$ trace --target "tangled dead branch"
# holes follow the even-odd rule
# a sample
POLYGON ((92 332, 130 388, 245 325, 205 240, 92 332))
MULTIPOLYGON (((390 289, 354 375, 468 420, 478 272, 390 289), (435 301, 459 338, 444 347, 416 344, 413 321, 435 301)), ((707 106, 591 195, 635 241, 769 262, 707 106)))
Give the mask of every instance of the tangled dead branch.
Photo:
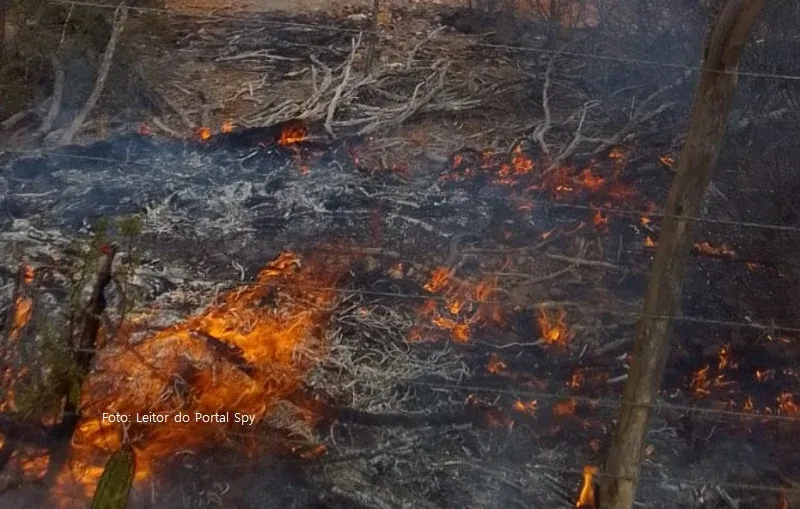
POLYGON ((479 106, 487 95, 501 92, 509 84, 499 83, 482 90, 482 97, 470 92, 468 87, 456 81, 448 82, 451 60, 444 58, 437 58, 427 66, 418 62, 418 54, 425 43, 433 39, 441 30, 437 29, 415 45, 405 56, 402 63, 392 63, 354 80, 354 68, 358 60, 362 39, 360 35, 352 41, 350 51, 344 63, 338 68, 332 68, 313 55, 309 56, 311 94, 303 101, 285 100, 245 119, 244 125, 271 125, 291 119, 314 121, 323 120, 326 131, 333 137, 344 133, 365 135, 382 128, 400 124, 421 113, 439 113, 463 111, 479 106), (362 100, 368 94, 381 99, 366 105, 362 100), (401 90, 412 88, 406 96, 401 90))

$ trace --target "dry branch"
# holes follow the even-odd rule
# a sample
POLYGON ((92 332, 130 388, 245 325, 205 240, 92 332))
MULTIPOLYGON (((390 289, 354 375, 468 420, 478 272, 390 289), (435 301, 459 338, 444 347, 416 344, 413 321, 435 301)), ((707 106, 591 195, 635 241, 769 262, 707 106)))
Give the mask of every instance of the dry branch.
POLYGON ((128 9, 121 4, 114 12, 114 21, 112 27, 112 32, 105 50, 98 73, 95 85, 87 101, 60 138, 59 143, 65 145, 72 143, 74 136, 78 133, 89 114, 96 105, 103 91, 113 59, 117 43, 125 25, 128 15, 128 9))
POLYGON ((361 42, 361 36, 360 34, 357 40, 353 40, 350 54, 345 64, 340 84, 336 87, 333 98, 331 100, 328 106, 324 124, 327 132, 332 136, 334 135, 331 125, 339 100, 341 99, 343 90, 348 83, 353 62, 355 58, 356 52, 361 42))
POLYGON ((423 66, 418 56, 425 44, 442 31, 438 29, 432 31, 403 56, 402 62, 396 62, 354 78, 352 69, 361 38, 354 42, 338 76, 334 77, 337 71, 314 56, 310 56, 311 65, 309 75, 311 94, 303 101, 285 100, 260 111, 243 121, 243 125, 254 126, 272 125, 292 119, 315 121, 322 120, 329 135, 337 136, 339 132, 366 134, 388 126, 398 125, 418 114, 464 111, 479 106, 487 96, 497 95, 522 84, 487 80, 486 85, 472 90, 469 84, 455 81, 448 73, 450 62, 441 58, 423 66), (369 104, 358 101, 368 93, 376 99, 369 104))

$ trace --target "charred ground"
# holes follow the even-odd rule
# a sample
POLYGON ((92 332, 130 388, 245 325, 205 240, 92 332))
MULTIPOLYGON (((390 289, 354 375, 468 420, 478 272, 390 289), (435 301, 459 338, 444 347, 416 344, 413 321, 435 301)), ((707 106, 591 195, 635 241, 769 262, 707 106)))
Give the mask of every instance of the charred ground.
MULTIPOLYGON (((679 147, 695 75, 683 69, 631 65, 630 59, 695 62, 704 33, 689 24, 651 34, 633 47, 615 25, 580 33, 578 40, 546 54, 508 49, 506 41, 441 34, 428 40, 426 11, 396 9, 392 14, 422 31, 410 45, 383 38, 375 82, 343 79, 347 68, 357 75, 362 48, 352 49, 350 32, 309 33, 308 22, 359 29, 358 19, 280 18, 206 21, 176 20, 182 67, 203 54, 210 61, 200 80, 224 75, 232 83, 170 101, 158 121, 174 132, 204 125, 203 112, 235 89, 256 96, 254 106, 216 110, 209 131, 218 132, 226 117, 268 128, 237 126, 231 133, 178 139, 138 127, 86 146, 2 155, 4 278, 13 290, 21 256, 33 268, 34 320, 23 332, 23 358, 37 367, 43 334, 36 324, 64 308, 70 275, 87 250, 73 239, 98 234, 98 221, 134 215, 141 221, 128 257, 138 261, 132 282, 148 320, 122 343, 146 350, 145 337, 206 308, 214 315, 220 293, 232 299, 281 251, 292 250, 307 264, 348 266, 335 283, 298 280, 293 263, 257 304, 234 301, 233 310, 279 317, 322 288, 335 287, 325 319, 309 334, 312 362, 273 398, 257 432, 237 436, 235 429, 171 455, 132 495, 131 507, 284 506, 307 507, 496 507, 573 505, 582 465, 601 462, 614 413, 627 351, 658 230, 658 212, 671 178, 670 161, 679 147), (272 20, 302 25, 265 32, 259 26, 272 20), (324 121, 338 89, 343 98, 327 128, 324 121), (573 54, 600 52, 618 60, 586 59, 573 54), (307 113, 310 125, 280 123, 307 113), (239 56, 264 49, 279 58, 239 56), (278 84, 262 81, 266 74, 284 77, 278 84), (237 71, 261 80, 234 81, 237 71)), ((796 476, 787 460, 797 422, 767 420, 766 415, 796 416, 797 376, 793 369, 797 335, 770 325, 800 323, 791 296, 797 293, 796 231, 751 228, 742 221, 797 226, 796 177, 792 167, 796 87, 764 88, 757 78, 742 77, 741 98, 708 202, 707 217, 725 221, 698 224, 698 242, 683 312, 702 321, 680 322, 663 398, 666 404, 653 423, 642 500, 654 507, 724 504, 724 494, 678 480, 780 486, 769 469, 796 476), (708 408, 765 414, 764 420, 701 412, 708 408)), ((175 371, 202 398, 208 358, 238 384, 248 352, 225 350, 224 330, 188 341, 203 352, 175 371)), ((782 60, 788 42, 752 49, 746 65, 780 62, 766 71, 798 74, 782 60)), ((740 493, 724 488, 745 507, 781 507, 774 493, 740 493)), ((36 464, 20 453, 9 466, 11 483, 37 476, 36 464)), ((82 508, 84 482, 72 479, 58 501, 82 508)), ((34 504, 43 493, 29 487, 2 495, 9 504, 34 504)), ((108 291, 112 315, 124 307, 122 287, 108 291)), ((9 292, 5 330, 12 331, 18 306, 9 292)), ((514 41, 545 51, 553 38, 514 41)), ((126 237, 112 228, 104 234, 124 245, 126 237)), ((274 359, 255 369, 286 367, 274 359)), ((135 445, 148 452, 147 433, 135 445)), ((176 388, 169 397, 190 401, 176 388)))

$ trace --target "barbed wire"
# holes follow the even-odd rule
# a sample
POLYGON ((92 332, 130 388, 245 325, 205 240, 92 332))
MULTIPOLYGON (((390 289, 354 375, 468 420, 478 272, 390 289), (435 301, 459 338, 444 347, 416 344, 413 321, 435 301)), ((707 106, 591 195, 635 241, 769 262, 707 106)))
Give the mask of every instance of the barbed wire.
MULTIPOLYGON (((696 486, 706 487, 707 486, 715 486, 725 489, 762 492, 779 494, 784 494, 788 491, 795 491, 797 488, 785 488, 763 484, 722 482, 708 480, 690 479, 684 479, 667 476, 637 476, 638 481, 649 483, 662 484, 668 481, 681 485, 696 486)), ((530 469, 548 471, 564 474, 575 475, 582 477, 584 473, 583 469, 572 469, 539 464, 527 465, 530 469)), ((600 470, 593 475, 597 478, 610 479, 630 479, 623 476, 616 476, 600 470)))
POLYGON ((411 385, 415 385, 459 391, 480 392, 512 396, 516 398, 524 397, 533 399, 552 400, 573 400, 593 406, 600 406, 606 408, 618 408, 622 406, 631 406, 656 410, 670 410, 749 419, 796 422, 800 423, 800 416, 776 414, 760 414, 756 413, 686 405, 660 401, 650 404, 629 404, 617 398, 594 397, 552 392, 536 391, 525 389, 513 389, 494 387, 482 385, 454 384, 442 382, 422 381, 411 380, 406 382, 411 385))
MULTIPOLYGON (((671 218, 701 223, 724 225, 787 232, 800 233, 800 227, 796 226, 725 219, 719 218, 711 218, 669 214, 665 212, 637 211, 603 206, 587 205, 559 202, 555 200, 529 199, 525 198, 524 203, 555 208, 567 208, 594 212, 599 211, 617 215, 641 217, 671 218)), ((118 159, 53 152, 46 152, 39 150, 30 150, 8 151, 7 154, 23 154, 44 157, 59 157, 96 162, 105 162, 125 165, 129 164, 146 166, 153 165, 152 161, 140 160, 118 159)), ((374 186, 375 189, 395 190, 389 186, 374 186)), ((320 211, 310 211, 316 213, 320 211)))
MULTIPOLYGON (((654 314, 654 319, 727 327, 735 327, 750 328, 765 331, 772 334, 780 332, 785 333, 800 334, 800 327, 785 326, 772 323, 768 324, 754 320, 744 321, 735 321, 712 319, 694 316, 678 315, 664 315, 654 314)), ((428 295, 326 286, 312 285, 299 282, 293 282, 290 287, 304 290, 366 296, 394 298, 408 300, 444 302, 449 303, 447 296, 441 295, 428 295)), ((581 312, 593 315, 601 315, 605 314, 614 316, 638 317, 642 314, 638 311, 629 311, 610 309, 593 306, 592 308, 582 308, 581 312)), ((207 283, 234 288, 247 287, 274 286, 274 282, 260 282, 256 281, 248 282, 232 282, 228 280, 203 280, 207 283)), ((557 301, 544 301, 528 305, 533 309, 564 308, 575 308, 584 306, 578 303, 557 301)), ((480 305, 494 305, 503 307, 516 306, 506 301, 489 299, 483 300, 465 297, 457 299, 462 303, 480 305)))
MULTIPOLYGON (((718 74, 734 74, 739 76, 794 81, 800 81, 800 76, 796 75, 742 71, 738 70, 728 71, 722 71, 683 64, 644 59, 616 57, 605 55, 528 47, 516 45, 498 44, 476 42, 474 46, 496 49, 553 55, 562 55, 622 63, 664 67, 695 72, 701 72, 706 71, 718 74)), ((269 20, 261 19, 256 22, 261 25, 282 26, 315 30, 322 30, 345 33, 379 35, 389 38, 396 38, 391 34, 378 31, 360 29, 354 29, 333 25, 318 23, 305 23, 280 20, 269 20)), ((168 14, 176 16, 193 17, 207 19, 244 20, 244 18, 233 15, 210 14, 204 15, 192 14, 159 8, 126 6, 129 10, 141 12, 168 14)), ((118 5, 105 4, 76 0, 48 0, 48 3, 108 9, 117 9, 118 5)))
MULTIPOLYGON (((464 384, 453 384, 425 381, 408 381, 409 384, 460 391, 485 392, 542 399, 570 399, 609 408, 617 408, 624 403, 620 399, 606 398, 595 398, 570 394, 501 388, 464 384)), ((690 221, 783 231, 800 232, 798 227, 751 222, 683 216, 673 216, 659 212, 642 212, 598 206, 562 203, 549 200, 525 200, 529 203, 557 208, 568 208, 642 217, 672 217, 690 221)), ((488 43, 475 43, 481 47, 547 54, 557 54, 623 63, 657 66, 701 72, 703 68, 674 63, 573 52, 488 43)), ((658 410, 663 409, 765 421, 800 422, 798 417, 776 414, 763 414, 685 405, 660 401, 650 405, 642 405, 658 410)), ((683 479, 666 476, 638 476, 640 482, 663 484, 667 481, 681 485, 694 486, 717 486, 721 488, 780 494, 785 494, 788 489, 764 484, 721 482, 693 479, 683 479)), ((656 318, 733 327, 737 326, 772 331, 800 333, 800 328, 764 324, 756 322, 737 322, 679 315, 670 316, 661 315, 656 318)), ((308 285, 308 289, 397 298, 446 301, 446 297, 435 295, 421 295, 315 286, 308 285)), ((259 24, 314 29, 323 29, 351 33, 370 33, 370 31, 323 25, 268 20, 262 20, 259 24)), ((541 464, 524 465, 531 469, 579 477, 585 473, 583 469, 567 468, 541 464)), ((800 76, 738 71, 739 76, 800 81, 800 76)), ((150 164, 146 162, 109 160, 105 158, 67 154, 48 154, 58 156, 121 164, 150 164)), ((47 0, 51 3, 113 9, 118 6, 87 2, 64 0, 47 0)), ((593 309, 593 313, 632 316, 638 316, 639 312, 593 309)), ((186 15, 165 9, 139 7, 127 7, 135 11, 164 13, 178 15, 186 15)), ((509 304, 501 301, 483 301, 463 299, 478 304, 509 304)), ((598 478, 623 478, 600 471, 594 475, 598 478)), ((259 282, 241 282, 245 286, 259 285, 259 282)), ((558 303, 547 303, 544 307, 558 306, 558 303)), ((445 461, 440 465, 449 467, 452 462, 445 461)), ((230 284, 230 281, 217 281, 221 284, 230 284)), ((209 16, 207 18, 220 18, 224 16, 209 16)), ((467 466, 472 466, 466 462, 460 462, 467 466)))

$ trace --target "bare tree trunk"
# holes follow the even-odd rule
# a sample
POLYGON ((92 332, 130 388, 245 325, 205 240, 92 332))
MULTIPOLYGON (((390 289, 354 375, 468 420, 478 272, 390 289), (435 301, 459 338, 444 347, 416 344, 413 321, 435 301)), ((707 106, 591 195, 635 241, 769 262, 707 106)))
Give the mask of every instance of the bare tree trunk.
POLYGON ((376 46, 378 39, 378 25, 380 5, 380 0, 374 0, 371 27, 372 34, 370 34, 370 38, 367 50, 364 72, 365 75, 369 75, 371 71, 373 63, 376 46))
POLYGON ((2 54, 5 48, 6 27, 7 17, 7 12, 9 8, 10 4, 10 0, 0 0, 0 54, 2 54))
POLYGON ((697 216, 710 182, 712 168, 719 153, 728 114, 737 84, 737 72, 740 54, 765 0, 730 0, 710 33, 706 44, 701 79, 693 107, 689 132, 678 163, 677 174, 667 199, 666 210, 641 318, 637 330, 633 353, 633 362, 624 391, 618 422, 601 485, 600 497, 601 509, 632 509, 640 471, 646 427, 660 387, 669 352, 671 321, 666 317, 679 313, 686 269, 691 247, 691 218, 697 216))
POLYGON ((78 132, 91 111, 97 103, 104 88, 112 62, 117 42, 123 30, 128 14, 128 9, 120 5, 115 12, 112 32, 104 53, 93 90, 83 107, 62 135, 59 144, 66 145, 72 143, 74 136, 78 132))
POLYGON ((53 93, 51 97, 51 101, 46 115, 37 131, 37 135, 45 136, 52 130, 53 126, 61 111, 65 81, 65 72, 60 63, 58 55, 51 56, 51 63, 55 77, 54 80, 53 93))

